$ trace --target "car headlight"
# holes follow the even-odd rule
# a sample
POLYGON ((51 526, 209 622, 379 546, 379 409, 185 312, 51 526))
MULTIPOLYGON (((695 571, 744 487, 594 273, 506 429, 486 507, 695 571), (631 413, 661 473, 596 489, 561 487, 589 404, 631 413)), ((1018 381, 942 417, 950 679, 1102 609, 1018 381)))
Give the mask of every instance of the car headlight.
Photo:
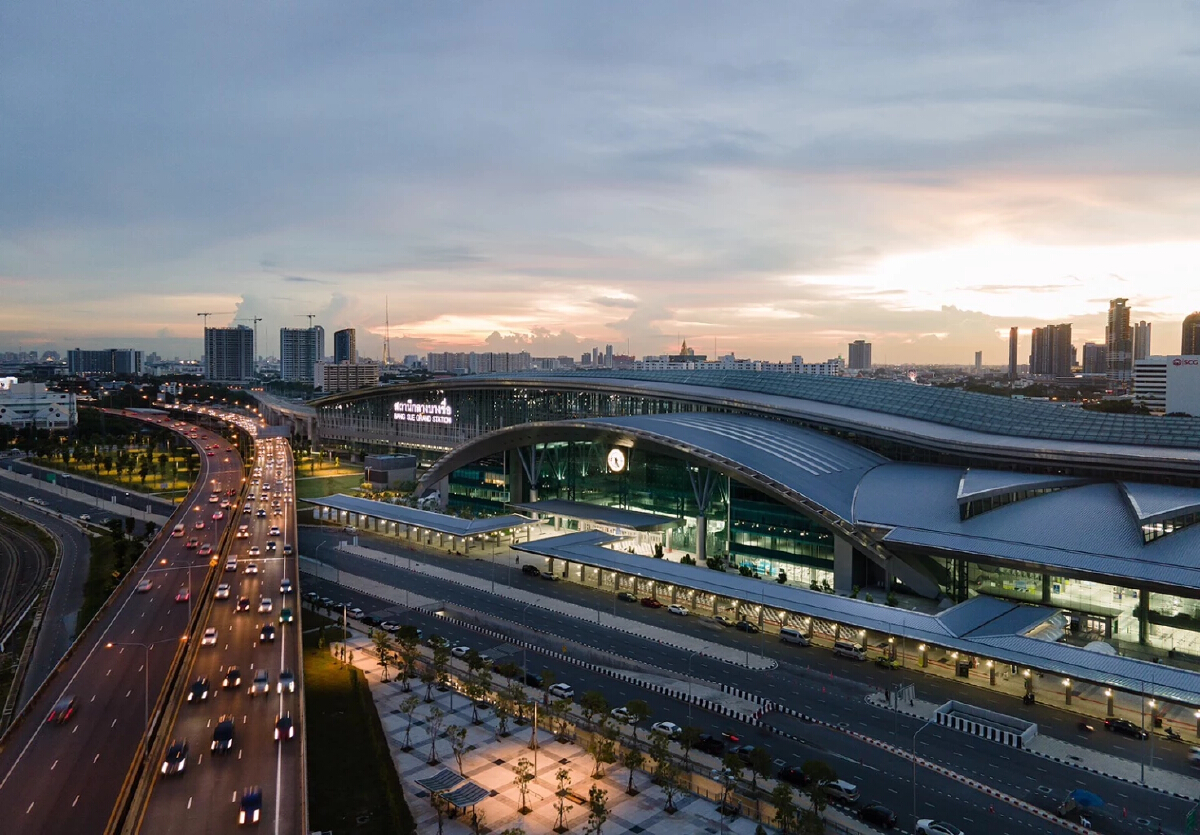
POLYGON ((164 762, 162 766, 161 771, 162 774, 166 774, 168 770, 168 763, 164 762))
POLYGON ((177 771, 181 772, 185 769, 186 763, 186 761, 181 761, 178 766, 177 771))
POLYGON ((260 813, 260 809, 255 809, 253 813, 253 821, 256 822, 259 820, 260 813))
POLYGON ((246 814, 244 810, 241 810, 239 814, 239 823, 244 824, 246 821, 246 814))

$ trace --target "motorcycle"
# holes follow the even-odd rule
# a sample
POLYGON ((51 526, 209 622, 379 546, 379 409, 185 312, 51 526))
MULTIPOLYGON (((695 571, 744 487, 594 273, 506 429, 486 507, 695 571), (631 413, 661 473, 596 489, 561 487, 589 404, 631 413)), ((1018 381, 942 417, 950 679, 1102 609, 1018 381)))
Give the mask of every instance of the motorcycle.
POLYGON ((1027 705, 1031 705, 1035 703, 1035 697, 1033 693, 1026 693, 1022 698, 1023 704, 1027 705))
POLYGON ((1168 727, 1165 732, 1165 734, 1170 740, 1178 742, 1182 742, 1184 737, 1172 728, 1168 727))
POLYGON ((1085 732, 1092 732, 1095 730, 1094 726, 1090 724, 1085 721, 1080 721, 1078 724, 1078 730, 1085 732))

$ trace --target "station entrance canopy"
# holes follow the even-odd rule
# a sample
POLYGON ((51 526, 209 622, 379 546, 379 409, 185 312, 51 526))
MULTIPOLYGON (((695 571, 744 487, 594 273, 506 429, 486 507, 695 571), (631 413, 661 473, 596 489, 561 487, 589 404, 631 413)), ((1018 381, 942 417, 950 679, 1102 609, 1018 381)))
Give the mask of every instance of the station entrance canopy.
POLYGON ((513 508, 545 516, 559 517, 578 520, 590 523, 597 528, 625 529, 635 531, 659 531, 675 527, 680 524, 679 520, 673 517, 642 511, 619 508, 574 501, 558 500, 544 500, 532 502, 513 504, 513 508))
POLYGON ((392 523, 454 537, 476 537, 542 524, 539 520, 516 514, 485 518, 467 519, 427 510, 420 510, 399 505, 340 494, 320 498, 304 500, 320 508, 347 513, 355 517, 392 523))
POLYGON ((979 596, 934 615, 883 605, 668 561, 641 557, 602 546, 617 539, 599 532, 583 532, 513 545, 516 550, 649 580, 667 587, 684 588, 773 610, 783 623, 790 614, 893 636, 1105 686, 1194 706, 1200 705, 1200 674, 1178 668, 1089 651, 1082 648, 1035 638, 1029 634, 1059 613, 1056 609, 979 596))

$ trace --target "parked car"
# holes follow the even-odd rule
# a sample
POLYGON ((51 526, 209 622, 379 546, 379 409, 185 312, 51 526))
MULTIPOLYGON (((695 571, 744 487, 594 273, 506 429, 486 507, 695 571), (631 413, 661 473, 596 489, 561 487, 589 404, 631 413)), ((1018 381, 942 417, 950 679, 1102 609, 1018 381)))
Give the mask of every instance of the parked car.
POLYGON ((714 617, 714 621, 719 624, 726 627, 731 627, 735 625, 735 621, 727 616, 723 615, 718 615, 714 617))
POLYGON ((678 604, 672 604, 667 607, 669 613, 682 616, 686 616, 690 613, 687 608, 678 604))
POLYGON ((955 825, 942 821, 938 821, 930 819, 917 820, 916 831, 917 835, 964 835, 964 833, 955 825))
POLYGON ((856 804, 860 796, 857 786, 846 781, 838 779, 824 784, 824 791, 831 801, 851 805, 856 804))
POLYGON ((893 829, 897 823, 897 815, 889 808, 877 802, 873 802, 865 805, 858 810, 858 817, 865 822, 880 826, 886 829, 893 829))
POLYGON ((641 599, 641 605, 653 609, 662 608, 663 604, 654 597, 646 597, 641 599))
POLYGON ((617 599, 624 602, 638 602, 638 598, 632 593, 626 591, 622 591, 617 594, 617 599))
POLYGON ((760 630, 758 626, 746 620, 737 621, 736 628, 739 630, 751 634, 756 634, 760 632, 760 630))
POLYGON ((697 741, 695 748, 700 751, 718 757, 723 756, 725 748, 724 742, 720 739, 709 734, 701 734, 697 741))
POLYGON ((571 686, 565 683, 556 683, 551 685, 548 689, 549 694, 558 698, 564 698, 568 699, 573 698, 575 692, 571 686))
POLYGON ((542 572, 535 565, 527 564, 522 567, 522 573, 529 576, 538 576, 542 572))
POLYGON ((795 766, 785 766, 778 771, 776 776, 778 780, 788 783, 798 788, 804 788, 809 784, 810 778, 803 772, 802 768, 795 766))
POLYGON ((664 735, 673 740, 678 739, 682 732, 682 728, 673 722, 667 721, 661 721, 651 725, 651 731, 657 733, 664 735))
POLYGON ((547 571, 542 571, 540 575, 543 579, 551 581, 559 581, 561 578, 557 575, 551 572, 547 571))
POLYGON ((624 705, 610 710, 610 716, 620 722, 634 724, 638 721, 639 717, 631 713, 624 705))

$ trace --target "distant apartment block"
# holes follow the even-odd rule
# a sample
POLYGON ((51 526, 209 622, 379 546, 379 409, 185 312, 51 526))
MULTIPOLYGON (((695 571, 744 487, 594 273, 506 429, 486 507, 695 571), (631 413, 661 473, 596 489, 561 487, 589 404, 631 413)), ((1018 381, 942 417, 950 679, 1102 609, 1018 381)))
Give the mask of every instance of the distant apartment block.
POLYGON ((1194 312, 1186 317, 1183 322, 1182 334, 1181 355, 1200 355, 1200 312, 1194 312))
POLYGON ((1134 326, 1134 360, 1147 359, 1151 354, 1151 323, 1143 321, 1138 323, 1134 326))
POLYGON ((533 359, 528 352, 511 353, 503 352, 468 352, 448 352, 434 353, 430 352, 427 357, 427 366, 429 371, 437 373, 468 374, 476 374, 530 370, 533 366, 533 359))
POLYGON ((326 393, 336 393, 377 386, 380 379, 380 366, 374 362, 354 363, 330 363, 320 362, 315 365, 314 386, 326 393))
POLYGON ((68 351, 68 374, 75 375, 108 374, 115 375, 141 375, 143 371, 143 355, 141 351, 130 349, 85 350, 76 348, 68 351))
POLYGON ((1018 367, 1018 345, 1019 329, 1016 327, 1011 327, 1009 333, 1009 348, 1008 376, 1010 381, 1016 380, 1018 367))
POLYGON ((297 382, 315 385, 315 368, 317 363, 323 361, 325 346, 324 328, 318 325, 307 328, 280 328, 280 379, 286 382, 297 382))
POLYGON ((1071 375, 1072 367, 1072 325, 1068 323, 1033 329, 1031 342, 1030 373, 1036 376, 1059 377, 1067 377, 1071 375))
POLYGON ((851 370, 869 370, 872 366, 872 358, 871 353, 872 347, 871 343, 861 340, 857 340, 849 344, 849 357, 848 368, 851 370))
POLYGON ((1127 384, 1132 381, 1133 363, 1133 332, 1130 322, 1131 312, 1126 298, 1110 300, 1106 329, 1107 369, 1110 382, 1127 384))
POLYGON ((255 346, 253 329, 245 326, 239 326, 230 328, 204 328, 205 349, 204 372, 205 378, 214 381, 228 383, 242 383, 252 381, 255 375, 255 346))
POLYGON ((354 327, 335 331, 333 335, 334 363, 357 363, 358 359, 356 344, 356 332, 354 327))
POLYGON ((1107 371, 1106 346, 1091 342, 1083 344, 1082 373, 1086 375, 1105 375, 1107 371))

